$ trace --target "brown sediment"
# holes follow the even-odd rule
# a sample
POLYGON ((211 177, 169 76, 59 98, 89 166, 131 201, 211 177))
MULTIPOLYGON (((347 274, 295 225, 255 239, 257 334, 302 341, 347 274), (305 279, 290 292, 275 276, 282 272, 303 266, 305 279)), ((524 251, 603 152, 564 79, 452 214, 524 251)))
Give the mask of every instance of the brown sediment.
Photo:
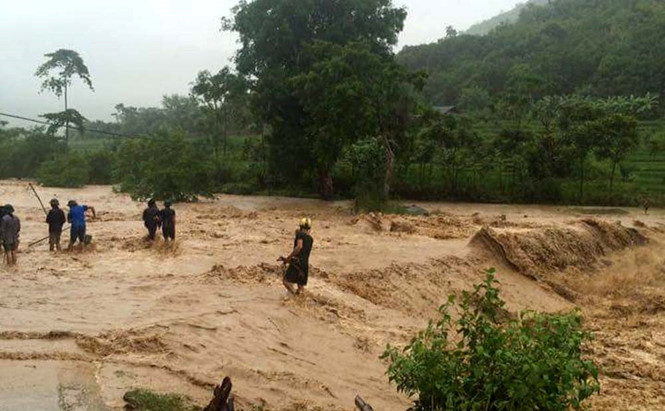
POLYGON ((519 272, 535 279, 545 279, 548 274, 572 267, 580 269, 595 269, 599 261, 609 253, 621 250, 633 246, 645 245, 647 241, 646 237, 634 228, 625 227, 619 223, 610 223, 594 219, 585 219, 566 227, 552 227, 519 231, 495 229, 485 226, 471 239, 471 245, 481 247, 498 259, 508 264, 519 272))
POLYGON ((168 353, 168 346, 163 341, 160 335, 142 332, 138 332, 129 330, 131 331, 116 331, 104 333, 96 336, 76 335, 76 342, 79 347, 91 354, 104 357, 114 354, 141 353, 146 353, 150 354, 159 353, 168 353))
MULTIPOLYGON (((406 410, 411 402, 386 380, 386 364, 378 358, 387 343, 404 344, 433 317, 450 294, 457 294, 482 280, 485 269, 495 265, 508 310, 532 309, 553 312, 581 307, 587 325, 596 336, 589 353, 602 365, 603 391, 594 401, 595 409, 657 408, 665 398, 663 380, 664 321, 662 232, 665 216, 656 211, 647 217, 633 210, 588 220, 556 207, 451 204, 425 205, 432 212, 428 217, 385 214, 351 216, 350 204, 298 199, 226 196, 193 204, 178 204, 178 241, 173 245, 145 243, 140 215, 144 206, 104 186, 73 190, 48 189, 48 196, 71 197, 96 206, 101 217, 89 225, 97 251, 50 254, 46 245, 21 254, 18 267, 0 272, 1 298, 0 359, 7 361, 81 361, 129 369, 153 370, 145 385, 191 394, 201 405, 209 400, 209 390, 225 375, 233 376, 235 391, 245 405, 265 403, 268 409, 348 410, 356 393, 381 410, 406 410), (281 283, 283 268, 275 259, 290 252, 298 219, 306 215, 314 220, 310 281, 304 295, 287 299, 281 283)), ((45 226, 33 199, 19 183, 0 183, 24 218, 23 242, 44 236, 45 226)), ((116 387, 134 381, 109 372, 98 375, 101 386, 116 387)), ((105 401, 118 400, 110 390, 105 401)))

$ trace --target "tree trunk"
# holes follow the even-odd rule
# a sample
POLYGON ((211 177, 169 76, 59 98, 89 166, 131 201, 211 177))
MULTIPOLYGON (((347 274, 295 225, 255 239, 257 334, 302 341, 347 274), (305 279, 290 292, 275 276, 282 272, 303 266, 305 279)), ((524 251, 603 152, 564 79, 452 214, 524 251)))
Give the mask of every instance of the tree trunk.
POLYGON ((613 183, 615 175, 616 165, 617 167, 617 162, 613 161, 612 163, 612 167, 610 179, 609 191, 610 195, 610 199, 612 199, 613 193, 613 183))
MULTIPOLYGON (((69 146, 69 121, 66 121, 65 126, 65 146, 66 152, 68 152, 69 146)), ((65 113, 68 109, 68 89, 66 81, 65 80, 64 93, 65 113)))
POLYGON ((579 200, 581 204, 583 202, 584 190, 584 157, 580 157, 580 177, 579 196, 579 200))
POLYGON ((330 169, 324 169, 319 171, 319 182, 320 186, 319 188, 321 196, 324 200, 333 200, 334 191, 333 180, 332 175, 330 169))
POLYGON ((227 154, 227 148, 228 128, 228 119, 226 113, 224 117, 223 128, 223 155, 226 160, 227 154))
POLYGON ((394 152, 390 146, 388 138, 384 137, 383 142, 386 159, 386 166, 384 178, 383 191, 383 195, 385 200, 389 199, 390 194, 391 184, 394 172, 395 160, 395 156, 394 152))

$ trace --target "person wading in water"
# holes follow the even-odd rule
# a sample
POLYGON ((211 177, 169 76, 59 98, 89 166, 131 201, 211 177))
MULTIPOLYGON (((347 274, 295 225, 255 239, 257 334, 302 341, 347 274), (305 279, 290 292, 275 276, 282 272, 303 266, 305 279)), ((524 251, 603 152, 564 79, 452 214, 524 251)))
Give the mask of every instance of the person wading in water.
POLYGON ((12 205, 8 204, 3 207, 4 215, 0 223, 0 235, 5 254, 5 260, 8 265, 16 265, 17 261, 17 257, 16 255, 19 244, 19 234, 21 230, 21 226, 19 218, 14 215, 14 209, 12 205))
POLYGON ((80 205, 74 200, 70 200, 68 203, 69 211, 67 218, 68 222, 71 223, 70 240, 68 250, 72 250, 74 245, 77 240, 85 246, 86 245, 86 213, 89 209, 93 214, 93 218, 96 218, 96 212, 94 207, 84 205, 80 205))
POLYGON ((300 222, 299 228, 296 232, 293 251, 288 257, 280 256, 277 260, 289 265, 283 277, 283 284, 291 295, 297 295, 303 292, 308 280, 309 257, 313 246, 313 239, 310 234, 312 220, 308 218, 303 218, 300 222), (293 284, 297 284, 297 290, 295 289, 293 284))
POLYGON ((162 225, 162 232, 165 242, 175 241, 175 237, 176 215, 175 211, 171 207, 172 204, 171 201, 164 201, 164 208, 160 212, 159 218, 162 225))
POLYGON ((46 222, 49 227, 49 251, 61 250, 61 237, 63 226, 66 221, 66 217, 64 211, 60 208, 58 199, 53 198, 50 202, 52 208, 49 212, 46 218, 46 222))
POLYGON ((144 210, 143 215, 144 224, 148 231, 148 238, 150 241, 154 241, 156 237, 156 232, 158 228, 161 224, 160 217, 160 211, 157 206, 155 200, 152 199, 148 201, 148 207, 144 210))

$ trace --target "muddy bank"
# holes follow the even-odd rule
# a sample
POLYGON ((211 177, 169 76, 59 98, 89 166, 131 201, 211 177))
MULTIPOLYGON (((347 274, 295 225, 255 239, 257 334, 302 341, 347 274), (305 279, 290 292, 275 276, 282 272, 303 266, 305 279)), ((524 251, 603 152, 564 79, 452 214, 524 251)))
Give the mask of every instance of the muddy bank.
POLYGON ((648 241, 647 236, 635 228, 622 226, 621 222, 611 223, 597 219, 584 219, 577 221, 569 222, 565 225, 524 229, 483 227, 471 240, 470 245, 478 250, 507 265, 518 272, 535 280, 556 283, 556 276, 566 270, 591 271, 599 269, 606 261, 604 258, 612 253, 632 247, 645 246, 648 241))

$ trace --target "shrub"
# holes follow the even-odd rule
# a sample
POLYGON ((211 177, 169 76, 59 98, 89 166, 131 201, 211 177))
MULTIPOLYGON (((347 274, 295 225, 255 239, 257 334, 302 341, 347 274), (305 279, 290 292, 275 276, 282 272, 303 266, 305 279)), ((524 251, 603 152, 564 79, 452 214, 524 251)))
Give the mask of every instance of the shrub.
POLYGON ((123 398, 127 404, 127 409, 147 411, 195 411, 202 409, 194 404, 191 399, 185 396, 177 394, 164 394, 158 393, 145 389, 134 389, 134 390, 126 392, 123 398))
POLYGON ((356 210, 375 211, 381 210, 387 200, 384 194, 383 187, 385 172, 385 153, 379 141, 374 138, 367 138, 356 143, 349 149, 348 156, 353 168, 355 180, 354 188, 355 206, 356 210))
POLYGON ((101 149, 85 155, 88 166, 89 174, 89 184, 111 184, 113 181, 113 169, 115 158, 113 151, 106 149, 101 149))
POLYGON ((65 146, 61 141, 51 136, 43 134, 38 130, 34 130, 13 129, 11 130, 0 130, 0 178, 16 178, 35 177, 41 164, 45 161, 52 159, 57 155, 64 153, 65 146))
POLYGON ((75 153, 71 153, 68 155, 61 155, 52 160, 49 160, 42 163, 37 172, 37 180, 42 186, 76 188, 81 187, 88 183, 89 177, 89 172, 88 163, 82 155, 75 153))
POLYGON ((388 346, 382 357, 390 360, 388 372, 390 380, 397 384, 398 390, 415 397, 415 410, 496 410, 529 409, 554 410, 580 409, 584 400, 599 391, 598 372, 594 363, 583 359, 582 346, 591 336, 582 330, 580 313, 576 312, 565 314, 543 314, 525 311, 516 319, 507 315, 494 278, 494 270, 489 270, 484 283, 475 286, 473 292, 463 292, 458 306, 461 314, 458 320, 453 322, 450 311, 457 298, 451 295, 447 303, 440 308, 441 317, 436 323, 431 321, 426 329, 418 334, 404 350, 388 346), (450 338, 454 333, 459 338, 450 338))
POLYGON ((211 177, 213 169, 210 160, 210 154, 206 149, 180 133, 172 133, 159 139, 148 139, 129 141, 122 145, 119 150, 114 175, 119 184, 119 189, 130 194, 133 199, 143 200, 148 198, 163 199, 170 199, 174 201, 194 201, 199 195, 211 197, 214 190, 214 182, 211 177))

